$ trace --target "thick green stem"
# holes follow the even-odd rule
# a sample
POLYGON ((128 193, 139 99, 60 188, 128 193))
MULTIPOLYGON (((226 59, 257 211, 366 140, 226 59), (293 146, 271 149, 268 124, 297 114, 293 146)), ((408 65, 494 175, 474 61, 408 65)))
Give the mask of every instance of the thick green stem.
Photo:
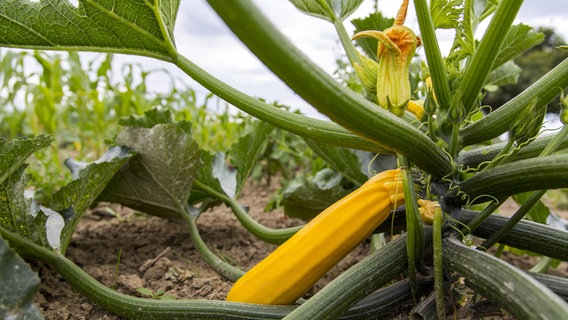
POLYGON ((308 117, 279 108, 249 96, 244 93, 239 91, 216 78, 183 56, 179 55, 174 61, 175 65, 200 84, 222 99, 230 103, 245 112, 257 118, 290 132, 322 142, 357 149, 382 153, 394 153, 388 149, 376 144, 355 135, 334 123, 308 117))
POLYGON ((227 6, 224 0, 208 0, 211 6, 235 34, 259 59, 291 88, 315 108, 352 132, 389 149, 406 156, 416 165, 435 176, 443 176, 454 170, 448 156, 420 131, 398 117, 366 100, 361 96, 338 83, 297 49, 259 10, 250 0, 236 0, 231 2, 231 6, 227 6))
MULTIPOLYGON (((500 243, 523 250, 529 251, 564 261, 568 261, 568 232, 542 224, 526 220, 522 220, 511 229, 500 241, 500 243)), ((508 218, 500 215, 491 215, 481 223, 471 234, 483 238, 487 238, 499 230, 508 220, 508 218)), ((454 217, 463 223, 467 223, 479 215, 478 211, 464 210, 453 214, 454 217)))
POLYGON ((440 108, 445 111, 449 106, 451 95, 445 67, 442 57, 429 8, 426 0, 415 0, 414 4, 419 24, 421 35, 421 39, 423 44, 431 75, 433 88, 440 108))
POLYGON ((523 2, 522 0, 503 0, 500 1, 495 13, 474 54, 469 61, 466 67, 460 87, 460 91, 462 94, 462 101, 467 113, 474 109, 474 103, 478 98, 488 76, 492 69, 498 53, 507 34, 523 2))
MULTIPOLYGON (((29 255, 50 265, 78 292, 103 309, 127 319, 144 320, 168 320, 235 319, 281 319, 294 310, 297 306, 284 306, 249 304, 215 300, 161 300, 141 298, 129 296, 109 288, 89 275, 67 258, 55 252, 40 246, 21 236, 6 230, 0 227, 0 234, 14 246, 25 248, 29 255)), ((359 302, 338 319, 348 319, 367 320, 376 319, 377 315, 383 315, 389 318, 394 316, 401 311, 401 306, 408 306, 408 299, 410 295, 407 282, 400 282, 389 287, 375 292, 359 302)), ((393 243, 390 247, 367 258, 368 263, 361 262, 357 270, 367 270, 368 276, 381 277, 375 271, 384 268, 387 275, 394 269, 401 268, 399 272, 403 272, 406 259, 404 255, 404 246, 405 240, 401 238, 393 243), (385 261, 384 256, 393 258, 385 261), (396 265, 397 260, 403 267, 396 265), (381 262, 386 265, 380 267, 381 262)), ((367 284, 369 290, 354 292, 358 296, 356 301, 372 291, 374 284, 367 284)), ((350 282, 342 284, 351 289, 350 282)), ((421 287, 427 287, 429 283, 423 282, 421 287)), ((361 280, 357 284, 362 285, 361 280)), ((378 287, 375 283, 374 288, 378 287)), ((343 290, 334 290, 340 292, 343 290)))
POLYGON ((464 202, 460 197, 463 193, 467 195, 466 201, 477 203, 491 200, 504 198, 511 195, 523 192, 546 189, 563 188, 568 187, 568 154, 553 155, 509 163, 481 172, 459 184, 457 188, 453 190, 445 197, 444 201, 452 208, 464 202))
POLYGON ((92 277, 64 256, 35 244, 19 235, 10 232, 0 227, 0 234, 13 245, 25 247, 30 254, 53 267, 73 288, 92 302, 102 308, 127 319, 169 320, 174 319, 281 319, 295 307, 289 306, 274 306, 252 305, 224 301, 204 300, 158 300, 133 297, 118 292, 107 287, 92 277))
POLYGON ((490 140, 500 135, 508 130, 512 122, 516 119, 523 108, 536 98, 537 100, 536 108, 542 108, 558 95, 561 89, 568 86, 568 59, 566 59, 528 88, 496 110, 480 120, 475 122, 461 130, 460 135, 462 141, 462 145, 466 146, 490 140))
POLYGON ((281 244, 303 227, 302 225, 294 227, 279 229, 273 229, 265 226, 259 223, 250 216, 237 201, 222 193, 218 192, 197 180, 194 182, 194 186, 229 205, 237 218, 244 227, 256 237, 263 241, 274 244, 281 244))
POLYGON ((450 272, 454 272, 464 277, 468 285, 498 305, 502 307, 519 319, 564 319, 568 313, 568 304, 552 291, 522 271, 488 254, 465 246, 455 239, 449 238, 444 241, 443 250, 444 267, 450 272))
MULTIPOLYGON (((530 210, 540 199, 546 192, 548 190, 544 189, 533 192, 527 200, 500 230, 484 242, 481 246, 485 248, 488 248, 492 246, 496 243, 506 234, 522 219, 526 216, 530 210)), ((544 157, 553 154, 560 146, 568 134, 568 126, 563 126, 562 130, 558 133, 550 143, 544 149, 538 157, 544 157)))
MULTIPOLYGON (((475 167, 484 162, 490 161, 496 157, 497 155, 505 146, 508 142, 495 143, 489 146, 484 146, 477 148, 464 151, 461 152, 457 160, 457 164, 462 164, 468 167, 475 167)), ((547 135, 538 138, 533 141, 519 150, 514 160, 516 161, 535 157, 541 154, 541 153, 557 135, 547 135)), ((557 148, 557 150, 562 150, 568 148, 568 138, 565 137, 557 148)))

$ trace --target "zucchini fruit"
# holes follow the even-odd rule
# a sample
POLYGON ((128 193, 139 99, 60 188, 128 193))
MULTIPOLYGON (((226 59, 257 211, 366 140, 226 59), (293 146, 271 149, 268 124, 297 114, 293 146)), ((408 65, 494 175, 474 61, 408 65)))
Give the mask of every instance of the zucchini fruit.
POLYGON ((383 172, 371 178, 359 188, 326 209, 263 260, 244 275, 234 284, 227 297, 228 301, 262 304, 284 305, 293 303, 304 294, 327 272, 385 221, 391 211, 404 201, 404 196, 399 168, 383 172))

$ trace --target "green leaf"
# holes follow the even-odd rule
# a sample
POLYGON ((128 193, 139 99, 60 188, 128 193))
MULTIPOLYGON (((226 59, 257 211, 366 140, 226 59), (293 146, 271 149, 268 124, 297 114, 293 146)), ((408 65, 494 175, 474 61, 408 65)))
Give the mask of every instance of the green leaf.
POLYGON ((11 250, 5 240, 0 237, 0 319, 28 319, 30 320, 43 319, 40 311, 33 301, 33 297, 39 288, 40 280, 36 273, 31 270, 24 260, 11 250))
POLYGON ((452 29, 457 27, 460 16, 463 11, 463 0, 432 0, 430 3, 430 10, 434 26, 437 29, 452 29))
POLYGON ((0 183, 12 175, 16 170, 20 168, 29 157, 35 152, 43 148, 47 148, 54 139, 48 135, 40 135, 31 139, 26 137, 8 141, 4 139, 0 138, 0 183))
POLYGON ((519 24, 511 27, 506 37, 495 62, 494 68, 498 67, 529 49, 541 43, 544 39, 544 34, 540 32, 535 32, 532 27, 523 24, 519 24))
POLYGON ((328 168, 319 171, 313 179, 307 182, 295 180, 290 183, 283 191, 283 199, 280 204, 284 207, 284 211, 286 215, 307 220, 312 218, 324 210, 332 204, 346 195, 352 190, 343 189, 342 183, 342 175, 328 168))
POLYGON ((213 165, 211 173, 213 178, 217 181, 223 193, 232 198, 236 197, 237 179, 237 174, 234 169, 229 168, 226 163, 226 155, 221 152, 215 154, 214 160, 212 163, 213 165))
POLYGON ((253 126, 250 133, 240 138, 231 148, 230 152, 232 165, 236 166, 237 172, 237 183, 235 197, 238 198, 245 184, 246 180, 250 175, 258 160, 264 151, 270 134, 274 128, 272 125, 262 121, 256 121, 253 126))
POLYGON ((185 127, 172 123, 160 123, 150 128, 140 127, 126 127, 117 135, 115 142, 133 149, 138 154, 123 166, 102 193, 99 199, 123 204, 132 208, 154 215, 171 219, 180 218, 181 211, 186 209, 192 183, 201 165, 199 147, 185 127))
MULTIPOLYGON (((53 199, 50 205, 51 209, 60 212, 64 220, 64 226, 61 231, 61 241, 59 251, 64 254, 77 224, 82 217, 88 207, 92 205, 117 172, 134 154, 127 149, 122 147, 113 147, 100 158, 94 162, 89 164, 75 161, 70 159, 66 160, 66 165, 70 168, 74 180, 67 184, 54 194, 53 199)), ((49 210, 42 210, 48 215, 49 210)), ((52 236, 49 232, 48 235, 52 236)))
MULTIPOLYGON (((26 166, 22 165, 5 180, 0 185, 0 225, 6 229, 22 236, 42 246, 50 247, 46 237, 45 224, 47 217, 41 213, 31 198, 25 196, 25 189, 27 182, 27 176, 23 175, 26 166)), ((14 248, 21 253, 25 253, 25 248, 14 248)))
MULTIPOLYGON (((386 29, 390 27, 394 24, 394 19, 384 17, 381 12, 375 12, 364 18, 360 19, 354 19, 350 22, 355 26, 355 33, 362 31, 369 30, 377 30, 381 31, 386 29)), ((357 45, 363 50, 368 57, 377 61, 378 57, 377 56, 378 40, 374 38, 368 37, 364 37, 356 40, 357 45)))
POLYGON ((78 1, 77 8, 67 0, 45 0, 39 1, 14 0, 2 2, 0 10, 0 46, 37 49, 102 51, 135 54, 168 60, 175 56, 174 33, 174 25, 180 0, 165 0, 143 1, 139 0, 117 1, 110 0, 78 1))
MULTIPOLYGON (((539 223, 546 224, 549 214, 550 216, 550 211, 547 206, 542 203, 542 201, 538 201, 529 211, 527 215, 531 220, 539 223)), ((513 198, 520 206, 528 200, 532 193, 533 192, 527 192, 525 193, 520 193, 513 196, 513 198)))
POLYGON ((516 65, 512 60, 507 62, 491 72, 487 80, 485 85, 487 90, 487 86, 491 86, 498 87, 507 85, 516 84, 518 80, 519 76, 522 71, 522 69, 516 65))
POLYGON ((364 0, 290 0, 290 2, 296 6, 299 10, 309 15, 324 19, 332 22, 338 20, 342 21, 357 9, 364 0))
MULTIPOLYGON (((215 172, 220 173, 227 169, 225 163, 225 153, 212 153, 201 150, 201 166, 196 179, 204 185, 219 193, 227 195, 220 180, 219 174, 215 174, 215 172)), ((190 203, 198 202, 210 197, 211 195, 203 193, 198 190, 192 190, 191 194, 190 203)), ((231 178, 232 182, 226 181, 224 184, 236 182, 236 175, 231 178)))
POLYGON ((170 109, 163 110, 155 108, 149 110, 145 112, 143 116, 133 115, 123 118, 119 120, 119 124, 123 126, 138 127, 147 128, 151 128, 159 124, 165 124, 172 123, 172 114, 170 109))
POLYGON ((304 139, 307 144, 317 155, 323 159, 335 170, 342 174, 346 178, 356 184, 361 185, 369 178, 360 170, 360 162, 358 157, 350 149, 338 147, 332 145, 320 143, 310 139, 304 139))

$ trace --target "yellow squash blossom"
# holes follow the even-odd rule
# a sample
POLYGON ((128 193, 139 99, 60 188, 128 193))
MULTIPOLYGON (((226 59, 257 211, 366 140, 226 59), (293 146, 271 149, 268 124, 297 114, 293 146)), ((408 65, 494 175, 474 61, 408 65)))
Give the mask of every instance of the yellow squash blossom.
MULTIPOLYGON (((353 40, 364 37, 372 37, 379 40, 377 52, 378 62, 378 71, 376 81, 376 91, 377 101, 380 106, 400 116, 404 113, 411 95, 409 76, 409 66, 411 59, 415 53, 416 47, 420 45, 420 40, 411 29, 402 25, 406 18, 409 0, 404 0, 396 18, 393 26, 382 31, 370 30, 359 32, 353 36, 353 40)), ((365 68, 364 65, 354 68, 357 69, 365 68)))

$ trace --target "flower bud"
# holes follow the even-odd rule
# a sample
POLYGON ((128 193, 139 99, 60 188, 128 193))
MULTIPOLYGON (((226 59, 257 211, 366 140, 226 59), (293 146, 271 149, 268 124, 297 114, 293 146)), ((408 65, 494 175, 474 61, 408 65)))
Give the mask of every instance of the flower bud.
POLYGON ((466 109, 465 108, 462 102, 461 97, 460 95, 456 95, 452 101, 448 113, 448 119, 455 125, 460 125, 465 119, 467 115, 466 109))
POLYGON ((433 117, 438 107, 437 104, 437 100, 436 100, 432 90, 428 90, 427 95, 427 97, 424 103, 424 109, 427 114, 431 117, 433 117))
POLYGON ((379 64, 375 61, 365 56, 358 53, 361 63, 354 62, 352 63, 355 71, 361 81, 363 88, 372 95, 376 95, 377 77, 379 68, 379 64))
POLYGON ((411 96, 411 91, 409 75, 409 65, 417 46, 420 45, 420 40, 411 29, 402 25, 405 19, 408 5, 408 0, 404 0, 397 17, 393 26, 382 31, 371 30, 359 32, 353 36, 353 40, 363 37, 370 37, 378 39, 377 57, 379 62, 376 85, 376 91, 377 101, 380 106, 399 116, 403 115, 411 96))
POLYGON ((518 116, 511 126, 509 133, 511 137, 515 142, 518 145, 524 144, 537 136, 541 129, 545 114, 546 108, 537 108, 536 104, 537 100, 533 99, 518 116))
POLYGON ((562 91, 560 101, 561 104, 560 119, 560 121, 564 124, 568 124, 568 97, 565 97, 564 93, 562 91))

